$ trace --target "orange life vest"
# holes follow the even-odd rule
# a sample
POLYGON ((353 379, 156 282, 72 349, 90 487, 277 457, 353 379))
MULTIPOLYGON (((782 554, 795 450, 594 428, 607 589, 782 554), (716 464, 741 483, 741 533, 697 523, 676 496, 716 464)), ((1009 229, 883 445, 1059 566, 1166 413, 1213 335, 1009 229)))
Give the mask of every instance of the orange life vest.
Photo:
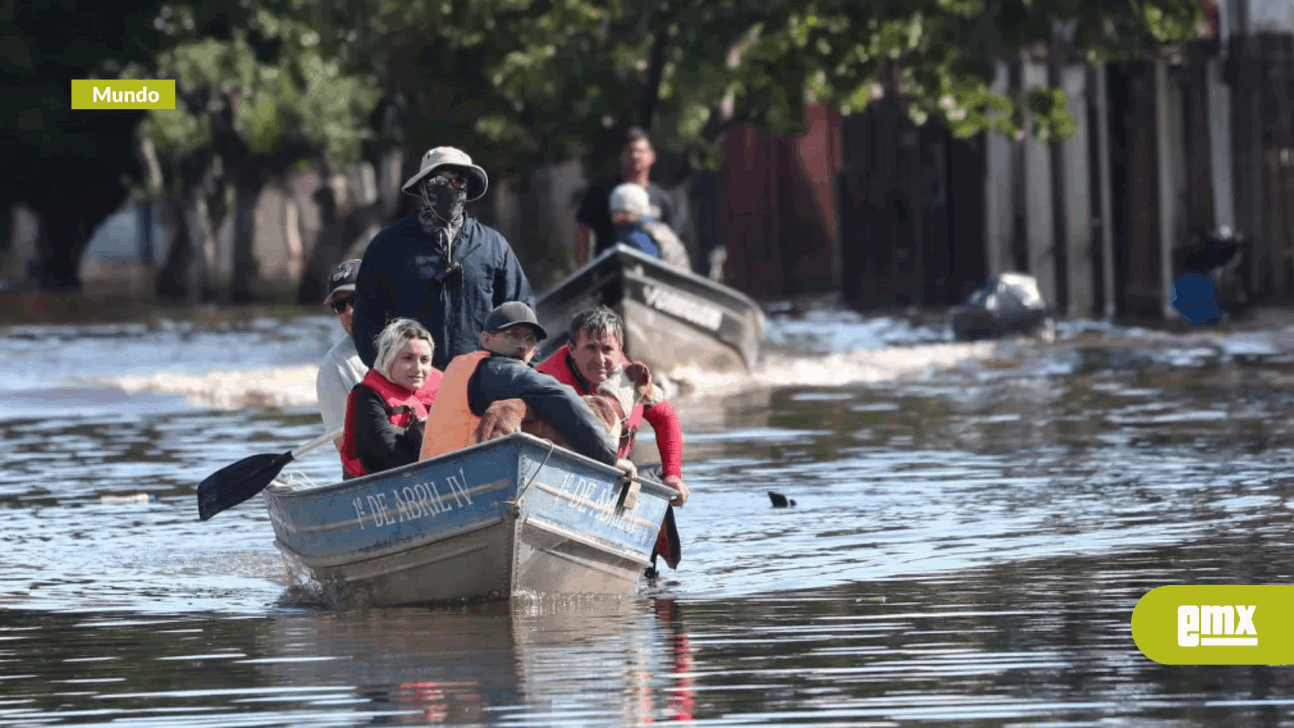
MULTIPOLYGON (((537 366, 536 370, 554 377, 559 381, 572 387, 581 395, 589 394, 585 387, 583 379, 577 375, 568 358, 572 345, 568 342, 537 366)), ((645 411, 644 405, 640 403, 629 413, 622 427, 622 432, 617 454, 618 458, 628 458, 634 447, 637 433, 645 411)), ((621 364, 631 363, 622 352, 621 364)))
MULTIPOLYGON (((405 428, 415 419, 425 419, 434 403, 442 380, 441 372, 433 367, 427 381, 416 393, 392 382, 375 370, 369 370, 365 377, 356 387, 363 386, 370 388, 381 397, 391 424, 396 427, 405 428)), ((341 456, 345 472, 353 478, 368 474, 356 454, 353 415, 355 408, 356 389, 353 388, 348 398, 346 421, 344 429, 341 456)))
POLYGON ((455 357, 446 368, 435 404, 431 407, 425 427, 419 460, 425 460, 475 444, 475 433, 481 418, 471 412, 468 400, 467 385, 482 360, 491 355, 487 351, 480 350, 455 357))

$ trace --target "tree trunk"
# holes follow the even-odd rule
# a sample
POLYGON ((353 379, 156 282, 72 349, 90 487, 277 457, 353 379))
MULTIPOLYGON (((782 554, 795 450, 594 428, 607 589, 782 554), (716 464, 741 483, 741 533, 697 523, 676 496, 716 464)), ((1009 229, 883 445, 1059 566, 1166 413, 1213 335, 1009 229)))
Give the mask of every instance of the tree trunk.
POLYGON ((328 180, 335 172, 328 161, 321 162, 322 184, 313 197, 320 208, 320 226, 298 289, 296 299, 298 303, 310 305, 322 300, 326 293, 327 280, 333 269, 349 252, 353 243, 362 236, 378 229, 397 214, 401 199, 399 169, 402 157, 402 149, 396 147, 373 154, 368 161, 374 166, 376 181, 376 199, 342 210, 337 203, 336 196, 328 180))
POLYGON ((233 231, 233 261, 230 291, 232 303, 249 303, 255 300, 257 292, 257 280, 259 276, 259 266, 255 256, 255 210, 260 187, 254 180, 251 171, 245 170, 240 174, 236 174, 234 192, 233 231))
POLYGON ((155 293, 159 300, 175 302, 194 302, 200 292, 195 286, 193 270, 200 260, 192 240, 186 218, 186 193, 167 194, 162 200, 164 225, 171 231, 171 239, 166 260, 158 272, 155 284, 155 293))
POLYGON ((658 15, 655 19, 656 28, 653 37, 652 46, 649 53, 649 66, 639 107, 638 124, 644 131, 651 131, 660 97, 660 89, 668 59, 668 52, 672 38, 672 26, 674 13, 667 10, 658 15))
MULTIPOLYGON (((1068 224, 1064 143, 1059 140, 1050 140, 1049 147, 1053 241, 1053 253, 1056 299, 1054 303, 1061 316, 1067 316, 1070 311, 1068 244, 1068 224)), ((1047 71, 1048 85, 1065 93, 1063 73, 1067 50, 1063 35, 1055 20, 1048 47, 1047 71)))
POLYGON ((1023 273, 1029 272, 1028 209, 1025 160, 1028 116, 1025 111, 1023 84, 1024 58, 1017 51, 1008 62, 1008 94, 1015 105, 1014 120, 1019 131, 1011 143, 1013 212, 1011 246, 1011 269, 1023 273))
POLYGON ((194 283, 199 287, 201 301, 217 301, 222 299, 221 292, 225 287, 219 279, 219 229, 223 222, 225 205, 223 201, 224 197, 222 194, 198 194, 194 196, 195 215, 201 237, 201 250, 200 271, 194 283), (214 212, 212 208, 218 208, 220 212, 214 212))
POLYGON ((42 199, 36 209, 41 221, 40 231, 37 243, 36 281, 41 289, 52 291, 72 291, 80 289, 79 266, 91 234, 81 216, 69 213, 76 203, 64 200, 51 194, 42 199))
POLYGON ((332 181, 335 172, 330 161, 324 157, 320 162, 320 186, 312 196, 319 209, 320 227, 298 287, 296 301, 301 304, 311 304, 321 301, 326 295, 327 280, 343 253, 342 225, 338 217, 338 207, 332 181))
MULTIPOLYGON (((11 253, 13 246, 12 241, 14 224, 13 223, 14 213, 13 206, 6 204, 0 205, 0 257, 4 257, 11 253)), ((5 267, 2 263, 0 269, 5 267)))

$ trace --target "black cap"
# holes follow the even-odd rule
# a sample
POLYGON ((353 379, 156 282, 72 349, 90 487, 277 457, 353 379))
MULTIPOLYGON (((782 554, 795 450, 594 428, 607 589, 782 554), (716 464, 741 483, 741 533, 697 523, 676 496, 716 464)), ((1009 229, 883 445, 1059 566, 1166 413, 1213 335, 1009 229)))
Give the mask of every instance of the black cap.
POLYGON ((330 277, 328 283, 328 293, 324 301, 324 305, 330 305, 338 292, 354 291, 357 278, 361 263, 361 259, 350 259, 339 264, 330 277))
POLYGON ((522 302, 514 301, 505 303, 493 309, 487 317, 484 330, 488 332, 505 330, 518 325, 529 325, 534 329, 538 339, 542 340, 547 338, 547 332, 538 322, 534 313, 530 307, 522 302))

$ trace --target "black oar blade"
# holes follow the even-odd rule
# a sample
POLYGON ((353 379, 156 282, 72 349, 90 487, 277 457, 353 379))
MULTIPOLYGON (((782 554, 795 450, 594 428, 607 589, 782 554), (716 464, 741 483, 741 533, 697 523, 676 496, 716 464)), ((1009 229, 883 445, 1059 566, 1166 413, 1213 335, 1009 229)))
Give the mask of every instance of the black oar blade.
POLYGON ((265 454, 249 457, 225 467, 209 476, 198 485, 197 494, 200 519, 205 521, 220 512, 243 502, 265 489, 292 459, 292 452, 279 455, 265 454))

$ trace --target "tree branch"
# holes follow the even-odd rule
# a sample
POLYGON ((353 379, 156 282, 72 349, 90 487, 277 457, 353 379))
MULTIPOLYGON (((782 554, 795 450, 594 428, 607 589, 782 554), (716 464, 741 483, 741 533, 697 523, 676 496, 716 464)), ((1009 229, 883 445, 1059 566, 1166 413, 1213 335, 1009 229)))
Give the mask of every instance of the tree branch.
POLYGON ((664 11, 659 14, 658 26, 653 38, 652 46, 649 55, 649 66, 638 115, 638 125, 646 131, 650 131, 660 99, 660 89, 666 65, 668 61, 668 52, 673 35, 672 28, 675 13, 668 8, 668 0, 663 0, 664 11))

